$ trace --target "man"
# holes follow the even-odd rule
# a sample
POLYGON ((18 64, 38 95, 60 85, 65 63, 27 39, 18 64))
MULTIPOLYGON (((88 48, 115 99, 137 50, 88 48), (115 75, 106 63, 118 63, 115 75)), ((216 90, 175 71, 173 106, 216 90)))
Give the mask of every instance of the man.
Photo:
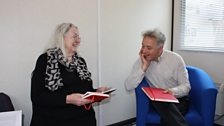
POLYGON ((176 104, 175 103, 151 101, 151 102, 155 109, 161 117, 160 121, 162 126, 188 126, 183 116, 188 109, 189 102, 188 95, 191 87, 190 86, 187 71, 185 67, 185 64, 181 56, 173 52, 163 49, 165 41, 165 35, 158 30, 150 30, 143 33, 143 38, 142 45, 141 49, 139 53, 139 57, 135 63, 132 70, 130 74, 126 80, 125 83, 127 90, 131 90, 135 89, 144 77, 149 82, 149 86, 159 88, 165 89, 167 93, 171 93, 172 94, 179 99, 180 103, 176 104))

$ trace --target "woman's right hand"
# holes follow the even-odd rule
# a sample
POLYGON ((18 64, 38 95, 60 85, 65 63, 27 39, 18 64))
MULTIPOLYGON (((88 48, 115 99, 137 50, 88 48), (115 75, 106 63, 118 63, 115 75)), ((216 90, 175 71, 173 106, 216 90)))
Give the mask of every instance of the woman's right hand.
POLYGON ((86 99, 82 98, 83 94, 77 93, 73 93, 66 96, 66 102, 67 104, 71 104, 75 105, 80 106, 91 103, 91 100, 86 99))

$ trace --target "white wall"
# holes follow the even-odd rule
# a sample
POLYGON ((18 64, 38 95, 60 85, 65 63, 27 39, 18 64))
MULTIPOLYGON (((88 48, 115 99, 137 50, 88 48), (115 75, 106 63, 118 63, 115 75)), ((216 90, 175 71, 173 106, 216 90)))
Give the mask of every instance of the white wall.
POLYGON ((126 92, 124 85, 124 81, 130 71, 131 67, 138 55, 138 51, 141 45, 141 32, 148 29, 158 27, 167 35, 167 41, 166 48, 169 48, 170 43, 171 5, 171 0, 111 0, 23 0, 0 0, 0 40, 1 44, 0 51, 1 62, 0 63, 0 92, 6 92, 11 98, 16 110, 23 109, 24 119, 24 126, 28 126, 30 122, 32 112, 31 108, 30 93, 30 74, 34 68, 37 57, 41 54, 51 35, 56 25, 62 22, 71 22, 78 26, 80 30, 81 40, 80 53, 86 60, 89 68, 92 73, 94 82, 94 87, 101 85, 111 86, 117 88, 116 94, 108 101, 103 102, 100 106, 100 112, 98 118, 98 108, 96 104, 95 108, 97 113, 98 124, 102 126, 114 123, 135 117, 135 99, 134 92, 126 92))
POLYGON ((111 124, 115 122, 118 122, 135 117, 136 112, 135 105, 135 97, 134 92, 127 92, 124 87, 124 81, 129 73, 135 60, 137 59, 139 50, 141 46, 141 33, 146 30, 157 27, 166 34, 167 38, 167 43, 166 47, 169 48, 170 43, 171 15, 171 0, 107 0, 101 0, 101 37, 102 35, 101 44, 101 65, 102 69, 101 74, 102 75, 101 84, 106 84, 113 87, 117 88, 116 94, 112 97, 108 103, 101 106, 102 110, 102 124, 104 125, 111 124))

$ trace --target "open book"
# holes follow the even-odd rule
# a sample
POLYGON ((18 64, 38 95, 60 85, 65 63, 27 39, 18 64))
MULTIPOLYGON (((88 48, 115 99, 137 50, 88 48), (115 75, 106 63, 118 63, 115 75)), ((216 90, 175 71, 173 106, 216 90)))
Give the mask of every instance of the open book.
POLYGON ((169 93, 165 93, 164 91, 166 90, 160 88, 144 87, 142 87, 142 89, 147 96, 153 101, 168 102, 170 102, 179 103, 178 99, 176 97, 169 93))
POLYGON ((111 89, 101 92, 86 92, 83 96, 83 98, 92 100, 94 102, 99 102, 105 99, 110 97, 110 95, 109 94, 117 89, 113 88, 111 88, 111 89))

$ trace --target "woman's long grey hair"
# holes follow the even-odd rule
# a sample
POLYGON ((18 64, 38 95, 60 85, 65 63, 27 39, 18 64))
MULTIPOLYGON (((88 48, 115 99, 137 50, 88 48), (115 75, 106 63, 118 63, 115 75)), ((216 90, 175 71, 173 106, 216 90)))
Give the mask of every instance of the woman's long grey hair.
POLYGON ((77 26, 76 26, 71 23, 62 23, 58 25, 55 30, 53 36, 52 34, 52 38, 51 38, 49 43, 45 49, 44 51, 45 53, 48 49, 55 48, 60 48, 64 56, 66 57, 65 49, 64 40, 64 36, 70 29, 70 28, 74 27, 77 28, 77 26))

